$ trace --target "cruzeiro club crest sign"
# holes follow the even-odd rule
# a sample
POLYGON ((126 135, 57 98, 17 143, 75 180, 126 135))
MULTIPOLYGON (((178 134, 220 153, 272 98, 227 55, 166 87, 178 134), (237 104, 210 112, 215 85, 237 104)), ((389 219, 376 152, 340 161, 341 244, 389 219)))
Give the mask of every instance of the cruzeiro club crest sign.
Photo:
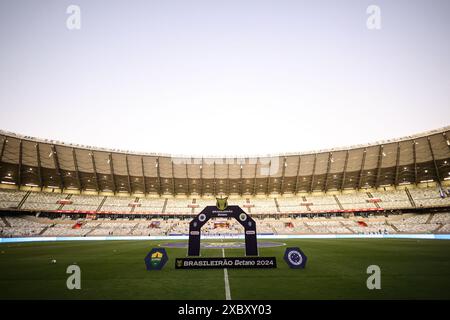
POLYGON ((284 259, 289 266, 290 268, 294 268, 295 269, 299 268, 303 269, 306 265, 307 259, 306 255, 297 247, 292 247, 290 248, 286 248, 285 254, 284 255, 284 259))
POLYGON ((153 248, 147 255, 144 260, 146 265, 147 270, 161 270, 168 260, 168 257, 166 252, 164 248, 153 248))
POLYGON ((216 206, 220 211, 224 211, 228 206, 228 201, 227 203, 228 197, 224 197, 226 198, 216 198, 216 206))

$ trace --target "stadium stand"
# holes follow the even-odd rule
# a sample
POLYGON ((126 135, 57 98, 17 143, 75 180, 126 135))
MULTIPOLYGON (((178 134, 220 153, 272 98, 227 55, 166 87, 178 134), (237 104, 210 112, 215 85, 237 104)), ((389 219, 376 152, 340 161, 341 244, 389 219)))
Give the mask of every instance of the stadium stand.
POLYGON ((379 198, 381 201, 379 204, 382 208, 387 209, 392 209, 411 208, 412 206, 410 201, 405 191, 406 190, 394 190, 392 191, 387 191, 381 192, 377 191, 372 193, 375 198, 379 198))
POLYGON ((24 198, 26 194, 26 192, 22 191, 10 190, 4 189, 6 190, 0 189, 0 208, 5 209, 16 209, 19 205, 19 204, 24 198))
POLYGON ((419 207, 431 207, 450 206, 450 197, 446 197, 442 198, 437 190, 431 189, 420 189, 416 188, 409 191, 415 203, 419 207))
POLYGON ((50 210, 57 210, 61 205, 57 202, 64 196, 58 193, 38 192, 40 193, 33 192, 28 195, 26 200, 22 206, 22 209, 27 210, 43 210, 41 211, 50 210))
MULTIPOLYGON (((258 222, 258 232, 262 234, 330 234, 387 233, 448 233, 450 222, 450 126, 417 135, 370 144, 306 153, 269 156, 252 158, 206 158, 182 157, 175 160, 173 156, 139 153, 76 145, 50 140, 46 140, 0 131, 0 220, 1 236, 61 236, 156 235, 187 234, 189 220, 207 205, 215 205, 216 197, 228 196, 230 204, 238 205, 258 222)), ((204 234, 240 234, 241 226, 234 221, 220 220, 208 224, 204 234)))
POLYGON ((73 194, 70 198, 69 202, 63 205, 62 210, 73 211, 96 211, 100 205, 103 197, 84 195, 73 194))
POLYGON ((339 210, 340 208, 336 200, 333 196, 311 196, 305 197, 306 201, 304 202, 308 203, 312 203, 308 207, 313 211, 322 211, 339 210))
MULTIPOLYGON (((0 209, 17 209, 22 202, 21 210, 42 211, 75 212, 155 213, 189 214, 197 213, 207 205, 215 205, 215 199, 165 198, 140 198, 128 197, 84 195, 41 192, 29 192, 0 189, 0 209)), ((234 204, 240 205, 243 209, 253 214, 299 213, 312 212, 329 212, 350 210, 355 211, 363 211, 367 209, 377 209, 377 203, 381 209, 413 209, 412 205, 405 190, 395 190, 391 191, 372 191, 373 197, 380 200, 379 202, 370 202, 366 192, 355 192, 351 194, 339 194, 332 196, 326 195, 282 197, 262 199, 256 198, 236 199, 230 200, 234 204)), ((450 197, 441 198, 436 188, 416 188, 409 191, 412 198, 417 208, 423 208, 446 207, 450 206, 450 197)))
MULTIPOLYGON (((257 234, 384 234, 407 233, 433 233, 437 228, 439 233, 448 232, 450 224, 450 213, 439 213, 431 222, 429 214, 406 214, 383 217, 375 217, 365 218, 359 217, 345 218, 341 217, 323 218, 254 218, 257 223, 257 234)), ((162 219, 137 219, 133 220, 123 219, 110 220, 104 218, 92 221, 81 219, 74 220, 39 218, 24 215, 15 217, 7 216, 8 227, 2 220, 0 227, 2 237, 19 236, 82 236, 135 235, 139 236, 156 235, 184 235, 188 234, 190 220, 174 218, 162 219)), ((237 221, 220 219, 221 220, 210 220, 201 231, 205 235, 243 234, 243 229, 237 221)))
POLYGON ((376 208, 375 204, 373 203, 368 202, 369 199, 366 193, 362 192, 354 192, 356 193, 338 195, 339 202, 341 203, 343 208, 346 209, 353 209, 358 208, 356 209, 367 208, 376 208))

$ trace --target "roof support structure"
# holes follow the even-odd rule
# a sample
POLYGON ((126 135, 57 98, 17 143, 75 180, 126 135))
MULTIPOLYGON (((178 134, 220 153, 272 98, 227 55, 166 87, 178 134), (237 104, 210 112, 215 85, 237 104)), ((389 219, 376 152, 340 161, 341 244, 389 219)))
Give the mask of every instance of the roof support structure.
POLYGON ((83 189, 83 186, 81 180, 79 171, 77 159, 75 150, 76 149, 72 148, 72 156, 77 179, 79 185, 80 193, 83 189))
POLYGON ((267 184, 266 189, 266 194, 269 195, 270 193, 270 189, 269 191, 270 185, 270 177, 271 179, 270 173, 271 162, 272 162, 270 159, 269 164, 269 173, 266 184, 267 184))
MULTIPOLYGON (((450 140, 447 136, 445 132, 443 134, 445 141, 445 142, 447 145, 449 149, 450 152, 450 140)), ((1 157, 0 159, 1 161, 1 157)))
MULTIPOLYGON (((376 189, 385 184, 397 186, 403 182, 419 184, 427 177, 442 183, 447 176, 448 158, 450 147, 448 128, 435 130, 426 135, 415 135, 404 139, 392 140, 345 150, 340 149, 340 161, 346 160, 338 166, 343 166, 343 170, 336 173, 336 163, 337 149, 299 155, 283 155, 276 159, 282 170, 274 174, 261 175, 261 158, 247 159, 243 160, 239 173, 231 175, 231 169, 237 169, 231 158, 222 159, 226 167, 218 159, 213 165, 213 179, 209 174, 209 162, 201 158, 202 164, 207 164, 205 178, 202 165, 200 171, 200 181, 198 181, 199 164, 200 158, 195 158, 195 169, 189 162, 182 165, 172 161, 172 174, 164 172, 166 158, 157 158, 158 176, 158 187, 153 188, 153 184, 156 180, 156 171, 144 167, 148 158, 154 161, 159 155, 140 154, 141 162, 144 194, 157 191, 161 195, 173 193, 185 193, 189 195, 199 192, 203 195, 231 194, 236 193, 254 195, 260 193, 269 195, 277 192, 281 195, 292 192, 298 194, 304 191, 327 191, 347 187, 364 190, 369 184, 376 189), (287 157, 293 162, 298 157, 297 175, 295 177, 295 166, 286 174, 287 157), (196 179, 191 182, 189 175, 197 170, 196 179), (253 180, 251 176, 251 165, 255 165, 253 180), (147 172, 149 180, 146 181, 145 170, 154 172, 147 172), (245 183, 243 176, 243 170, 246 170, 245 183), (164 167, 160 170, 159 159, 164 167), (172 175, 172 186, 168 181, 172 175), (175 166, 177 166, 177 175, 175 176, 175 166), (386 156, 390 148, 394 149, 386 156), (360 161, 360 170, 356 169, 360 161), (183 169, 186 175, 182 178, 183 169), (212 189, 210 183, 215 183, 212 189), (410 157, 404 155, 405 151, 410 157)), ((97 187, 98 192, 113 189, 115 193, 120 191, 141 192, 142 188, 135 175, 133 166, 135 154, 125 154, 126 171, 122 170, 123 175, 115 175, 113 157, 117 159, 115 150, 95 149, 88 147, 62 144, 20 136, 6 136, 2 134, 0 138, 0 160, 10 162, 9 152, 15 153, 13 167, 16 187, 26 185, 31 181, 45 188, 49 186, 62 190, 79 187, 80 191, 97 187), (32 169, 28 169, 27 157, 36 155, 32 169), (112 186, 108 184, 107 175, 108 165, 111 173, 112 186), (101 155, 98 163, 95 154, 101 155), (95 175, 96 183, 90 181, 95 175), (93 173, 89 161, 92 161, 93 173), (128 184, 126 188, 125 173, 128 184), (9 149, 14 142, 14 148, 9 149), (87 152, 92 158, 88 159, 87 152), (59 162, 59 155, 63 156, 59 162), (80 157, 79 164, 76 157, 80 157), (102 162, 109 160, 108 164, 102 162), (43 153, 40 152, 41 144, 43 153), (58 175, 60 180, 55 180, 58 175), (73 167, 71 156, 72 151, 73 167)), ((2 171, 6 169, 2 161, 2 171)), ((270 163, 275 161, 274 157, 270 163)))
POLYGON ((357 188, 358 190, 361 189, 363 173, 363 168, 364 170, 366 156, 367 152, 367 148, 364 148, 361 164, 361 166, 359 174, 358 188, 357 188))
POLYGON ((204 193, 204 189, 203 176, 203 158, 201 159, 200 172, 200 196, 202 197, 204 193))
POLYGON ((127 172, 128 186, 129 193, 131 194, 133 193, 132 190, 133 192, 131 185, 131 179, 129 169, 128 155, 125 155, 126 169, 127 172))
POLYGON ((113 154, 109 153, 108 158, 110 167, 111 179, 112 177, 113 191, 115 195, 117 191, 117 186, 116 184, 114 171, 112 155, 113 154))
POLYGON ((161 178, 160 173, 160 167, 159 156, 156 160, 157 176, 157 182, 159 191, 158 192, 159 196, 161 196, 163 194, 161 178))
POLYGON ((287 166, 287 158, 285 157, 284 156, 282 168, 282 173, 280 185, 280 194, 283 195, 284 193, 284 186, 285 174, 285 170, 287 166))
POLYGON ((176 193, 177 195, 176 190, 175 178, 174 171, 174 165, 173 161, 171 161, 172 177, 172 184, 173 194, 175 197, 176 193))
POLYGON ((417 160, 417 158, 416 147, 417 143, 414 139, 413 142, 413 156, 414 174, 414 180, 416 185, 417 185, 419 181, 418 180, 417 160))
POLYGON ((379 150, 378 160, 377 167, 377 173, 376 177, 375 186, 377 189, 379 186, 379 181, 381 173, 382 159, 383 161, 384 154, 383 149, 384 151, 384 146, 382 145, 380 145, 379 150))
POLYGON ((330 152, 328 157, 326 173, 325 177, 324 190, 326 193, 328 190, 328 178, 331 166, 332 154, 332 152, 330 152))
POLYGON ((96 186, 97 192, 100 192, 100 188, 99 181, 98 173, 96 167, 94 155, 93 151, 92 151, 88 154, 90 154, 93 167, 95 179, 96 181, 96 186))
POLYGON ((349 155, 349 150, 347 150, 346 153, 346 155, 344 163, 343 173, 341 183, 341 187, 340 189, 341 193, 344 188, 346 176, 347 167, 348 163, 349 155))
POLYGON ((4 152, 5 150, 6 145, 7 141, 7 139, 6 137, 3 141, 2 146, 0 153, 0 162, 2 161, 4 152))
POLYGON ((437 182, 440 187, 441 185, 441 180, 437 164, 435 158, 431 143, 430 139, 428 136, 427 138, 430 151, 433 161, 436 174, 437 182))
POLYGON ((186 193, 189 197, 190 194, 190 186, 189 182, 188 169, 188 165, 187 161, 185 165, 186 179, 186 191, 187 189, 186 193))
POLYGON ((19 145, 19 155, 18 172, 18 181, 17 183, 19 187, 19 189, 22 183, 22 169, 23 151, 23 142, 24 141, 20 140, 19 145))
POLYGON ((240 195, 242 198, 243 194, 243 166, 241 162, 240 167, 240 195))
POLYGON ((143 181, 143 189, 144 195, 147 194, 146 181, 145 174, 144 161, 142 155, 141 157, 141 169, 143 181))
POLYGON ((216 188, 216 164, 214 160, 213 167, 213 195, 215 196, 217 195, 216 188))
MULTIPOLYGON (((230 193, 230 184, 229 180, 230 181, 229 177, 230 165, 231 164, 227 163, 227 176, 225 189, 226 193, 226 195, 229 195, 230 193)), ((224 157, 224 164, 226 160, 224 157)))
POLYGON ((447 145, 450 152, 450 141, 445 132, 443 134, 445 141, 445 142, 447 145))
POLYGON ((396 186, 398 185, 399 171, 400 152, 400 143, 398 143, 397 146, 397 150, 396 163, 395 170, 394 185, 396 186))
POLYGON ((40 154, 39 143, 36 143, 35 147, 36 151, 37 167, 37 171, 38 175, 39 185, 42 191, 43 187, 42 173, 41 166, 41 159, 40 154))
POLYGON ((254 182, 253 189, 253 195, 256 195, 257 183, 257 170, 259 159, 258 157, 257 160, 255 164, 254 182))
POLYGON ((65 189, 64 180, 64 178, 61 170, 58 156, 56 150, 55 145, 51 145, 52 154, 54 162, 55 167, 59 176, 61 192, 65 189))
POLYGON ((313 170, 312 171, 311 179, 309 192, 312 192, 313 190, 315 174, 317 158, 317 154, 314 154, 313 170))
POLYGON ((294 192, 296 194, 298 193, 299 179, 300 168, 301 162, 301 156, 299 156, 298 163, 296 179, 295 187, 294 192))

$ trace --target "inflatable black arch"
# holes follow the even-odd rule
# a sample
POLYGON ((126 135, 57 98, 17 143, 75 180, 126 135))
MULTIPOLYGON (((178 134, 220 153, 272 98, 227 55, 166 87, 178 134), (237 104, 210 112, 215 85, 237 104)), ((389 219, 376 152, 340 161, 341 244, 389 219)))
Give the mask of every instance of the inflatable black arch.
POLYGON ((256 224, 254 220, 238 206, 232 205, 223 210, 219 210, 216 206, 207 206, 190 222, 189 229, 188 256, 200 256, 201 227, 209 220, 216 217, 225 218, 233 217, 245 228, 245 250, 246 256, 258 256, 256 229, 256 224))

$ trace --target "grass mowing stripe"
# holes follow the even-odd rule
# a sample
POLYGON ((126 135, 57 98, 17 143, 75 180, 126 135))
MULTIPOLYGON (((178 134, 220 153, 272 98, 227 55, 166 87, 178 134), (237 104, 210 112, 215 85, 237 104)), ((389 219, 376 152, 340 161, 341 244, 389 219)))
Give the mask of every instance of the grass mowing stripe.
MULTIPOLYGON (((229 281, 227 268, 224 268, 224 276, 225 290, 225 294, 226 300, 231 300, 231 295, 229 281)), ((225 257, 225 252, 223 247, 222 249, 222 255, 224 259, 225 257)))

